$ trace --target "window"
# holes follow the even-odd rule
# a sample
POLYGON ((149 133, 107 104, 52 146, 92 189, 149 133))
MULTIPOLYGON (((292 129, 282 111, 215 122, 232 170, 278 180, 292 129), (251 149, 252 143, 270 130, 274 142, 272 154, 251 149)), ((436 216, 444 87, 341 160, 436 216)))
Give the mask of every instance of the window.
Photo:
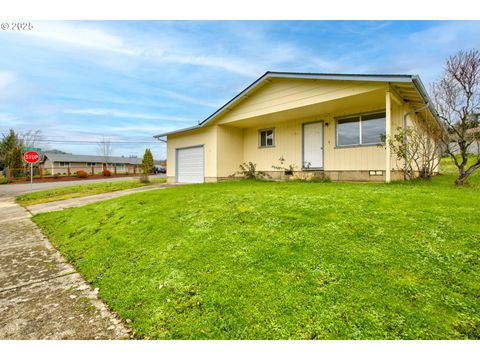
POLYGON ((87 162, 87 166, 96 166, 96 163, 94 162, 87 162))
POLYGON ((260 130, 259 133, 259 147, 273 147, 274 145, 274 129, 266 129, 264 130, 260 130))
POLYGON ((384 112, 380 113, 368 114, 353 117, 338 119, 337 122, 337 146, 374 145, 382 142, 382 136, 384 136, 386 132, 386 116, 384 112))
POLYGON ((70 163, 68 162, 59 162, 59 166, 62 167, 66 167, 70 166, 70 163))
POLYGON ((360 124, 359 117, 355 117, 351 118, 338 120, 337 127, 337 145, 340 146, 355 145, 360 144, 360 124))

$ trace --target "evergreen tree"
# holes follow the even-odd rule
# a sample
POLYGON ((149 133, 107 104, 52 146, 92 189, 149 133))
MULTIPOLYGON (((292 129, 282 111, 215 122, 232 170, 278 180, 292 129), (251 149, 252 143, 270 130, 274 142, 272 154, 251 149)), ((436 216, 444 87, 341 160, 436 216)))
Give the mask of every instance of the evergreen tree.
POLYGON ((0 170, 7 166, 6 161, 7 154, 17 147, 21 147, 22 143, 18 136, 13 129, 10 129, 9 133, 5 134, 2 134, 2 139, 0 142, 0 170))
POLYGON ((22 176, 23 172, 21 168, 24 168, 22 147, 18 146, 8 152, 5 157, 6 166, 13 171, 13 176, 16 177, 22 176))
POLYGON ((142 164, 142 166, 144 174, 151 174, 153 173, 154 165, 154 161, 153 156, 150 150, 150 149, 147 148, 143 157, 142 164))

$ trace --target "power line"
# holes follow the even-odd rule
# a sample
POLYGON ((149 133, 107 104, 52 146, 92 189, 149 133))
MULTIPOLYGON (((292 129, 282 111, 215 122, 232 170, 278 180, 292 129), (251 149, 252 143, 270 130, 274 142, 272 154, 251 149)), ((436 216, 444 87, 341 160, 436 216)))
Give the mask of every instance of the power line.
MULTIPOLYGON (((40 143, 56 143, 67 144, 71 143, 80 144, 87 144, 85 145, 94 144, 96 145, 102 142, 100 141, 78 140, 55 140, 47 139, 45 140, 35 140, 35 142, 40 143)), ((108 141, 109 143, 114 144, 157 144, 159 145, 163 143, 160 141, 108 141)))

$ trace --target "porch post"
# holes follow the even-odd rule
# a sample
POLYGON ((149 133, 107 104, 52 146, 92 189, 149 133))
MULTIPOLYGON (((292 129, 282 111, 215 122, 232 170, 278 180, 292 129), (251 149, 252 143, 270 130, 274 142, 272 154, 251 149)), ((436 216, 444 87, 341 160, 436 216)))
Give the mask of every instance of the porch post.
POLYGON ((388 184, 391 180, 391 151, 389 143, 389 139, 391 134, 391 95, 390 90, 391 89, 387 88, 386 93, 386 139, 385 150, 386 154, 385 175, 385 180, 388 184))

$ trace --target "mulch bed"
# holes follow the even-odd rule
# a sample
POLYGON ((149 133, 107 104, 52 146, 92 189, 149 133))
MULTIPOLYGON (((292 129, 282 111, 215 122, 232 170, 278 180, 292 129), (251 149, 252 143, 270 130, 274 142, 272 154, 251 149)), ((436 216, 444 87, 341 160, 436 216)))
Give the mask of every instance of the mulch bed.
MULTIPOLYGON (((139 176, 142 174, 122 174, 112 175, 108 177, 101 175, 91 175, 86 178, 79 178, 75 176, 61 176, 56 179, 52 177, 36 178, 33 179, 33 183, 38 183, 68 181, 89 180, 96 179, 117 178, 128 177, 139 176)), ((18 179, 9 180, 9 184, 23 184, 30 183, 30 179, 26 180, 23 178, 18 179)))

